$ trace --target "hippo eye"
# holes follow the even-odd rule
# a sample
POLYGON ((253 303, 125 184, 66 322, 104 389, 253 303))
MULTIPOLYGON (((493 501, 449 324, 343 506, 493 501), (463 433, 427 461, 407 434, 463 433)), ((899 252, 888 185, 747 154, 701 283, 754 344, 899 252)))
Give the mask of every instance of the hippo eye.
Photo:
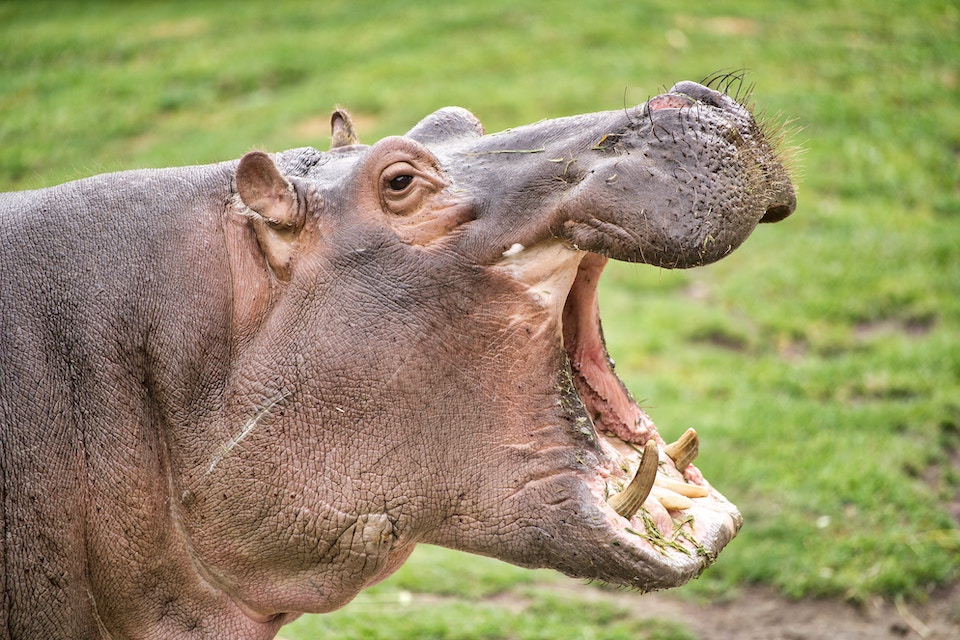
POLYGON ((386 167, 380 175, 379 189, 381 204, 386 211, 396 215, 408 215, 418 210, 421 206, 424 198, 437 190, 439 186, 429 173, 415 163, 403 160, 395 162, 386 167))
POLYGON ((391 178, 388 183, 390 190, 398 192, 405 190, 412 184, 414 177, 408 174, 404 174, 391 178))

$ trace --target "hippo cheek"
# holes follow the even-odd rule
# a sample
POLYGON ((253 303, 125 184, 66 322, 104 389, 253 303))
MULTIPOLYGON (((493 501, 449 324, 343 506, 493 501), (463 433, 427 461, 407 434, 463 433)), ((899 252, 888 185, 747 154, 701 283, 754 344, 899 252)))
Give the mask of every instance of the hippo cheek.
POLYGON ((529 482, 530 494, 516 499, 524 503, 539 501, 539 523, 525 529, 538 532, 537 553, 510 559, 522 565, 551 566, 575 577, 594 579, 651 591, 681 585, 704 570, 738 531, 743 521, 736 507, 708 483, 692 462, 698 451, 697 435, 691 430, 677 443, 666 444, 649 418, 615 374, 604 345, 597 302, 597 285, 607 259, 597 254, 575 250, 567 243, 555 239, 528 249, 516 248, 495 267, 527 288, 530 297, 550 312, 562 338, 557 405, 562 405, 570 439, 579 444, 568 473, 560 473, 546 481, 529 482))

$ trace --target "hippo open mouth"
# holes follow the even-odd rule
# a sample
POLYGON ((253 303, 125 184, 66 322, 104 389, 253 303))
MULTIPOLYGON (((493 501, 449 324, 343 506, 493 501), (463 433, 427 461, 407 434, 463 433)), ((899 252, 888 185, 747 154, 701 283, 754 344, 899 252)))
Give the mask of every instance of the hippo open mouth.
POLYGON ((622 583, 637 585, 647 591, 680 585, 702 572, 737 533, 743 521, 738 509, 707 482, 692 463, 698 452, 698 435, 690 428, 677 442, 666 444, 653 423, 615 373, 603 339, 598 302, 598 283, 608 258, 578 249, 563 241, 555 240, 527 249, 516 246, 500 262, 547 310, 552 319, 544 322, 560 334, 564 354, 559 391, 578 436, 592 440, 600 451, 598 463, 587 478, 588 490, 608 532, 610 545, 624 554, 622 583))
POLYGON ((658 563, 689 567, 693 563, 701 571, 714 561, 717 554, 738 531, 743 521, 738 510, 708 483, 692 462, 699 450, 696 431, 690 429, 676 442, 666 445, 650 419, 616 375, 602 337, 596 285, 607 258, 588 253, 581 261, 563 310, 563 342, 576 390, 611 461, 605 476, 599 477, 593 491, 616 515, 608 514, 614 521, 612 526, 626 534, 625 539, 644 550, 646 556, 660 556, 658 563))

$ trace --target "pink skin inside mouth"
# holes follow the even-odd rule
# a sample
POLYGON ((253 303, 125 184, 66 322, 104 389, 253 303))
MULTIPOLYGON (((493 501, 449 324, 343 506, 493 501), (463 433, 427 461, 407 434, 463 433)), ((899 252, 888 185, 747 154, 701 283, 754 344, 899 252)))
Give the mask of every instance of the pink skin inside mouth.
POLYGON ((643 446, 651 436, 659 444, 663 443, 651 420, 636 404, 612 370, 602 337, 599 314, 597 284, 608 258, 594 254, 587 254, 580 263, 578 274, 567 298, 563 313, 563 340, 575 377, 577 391, 590 411, 598 433, 615 435, 623 441, 643 446))
POLYGON ((626 442, 643 446, 652 437, 657 444, 663 444, 663 440, 647 414, 639 407, 613 372, 613 365, 608 356, 601 329, 597 289, 600 275, 607 263, 607 258, 593 253, 584 256, 563 310, 563 343, 575 374, 574 378, 577 390, 591 414, 597 433, 614 435, 626 442))

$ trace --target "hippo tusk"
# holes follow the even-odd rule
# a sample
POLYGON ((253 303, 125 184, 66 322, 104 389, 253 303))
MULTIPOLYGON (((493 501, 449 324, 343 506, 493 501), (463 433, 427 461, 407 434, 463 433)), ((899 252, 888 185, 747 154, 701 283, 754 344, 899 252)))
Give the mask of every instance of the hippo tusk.
POLYGON ((665 452, 675 463, 677 469, 682 472, 697 457, 699 448, 699 440, 695 429, 689 428, 678 440, 666 446, 665 452))
POLYGON ((641 458, 636 474, 628 486, 620 493, 610 498, 609 504, 617 513, 628 520, 635 515, 649 495, 657 475, 659 460, 658 448, 654 442, 648 441, 641 458))

